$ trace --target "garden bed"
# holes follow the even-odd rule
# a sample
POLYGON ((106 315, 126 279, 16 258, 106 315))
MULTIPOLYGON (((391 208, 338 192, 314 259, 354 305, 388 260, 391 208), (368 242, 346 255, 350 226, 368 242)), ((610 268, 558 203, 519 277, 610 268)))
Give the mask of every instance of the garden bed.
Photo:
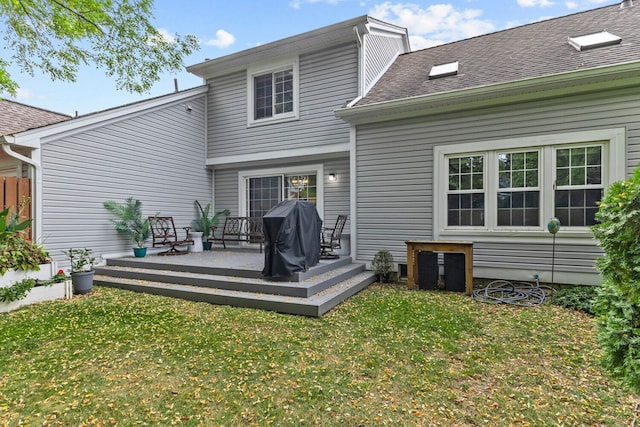
MULTIPOLYGON (((30 304, 59 299, 71 298, 73 293, 70 280, 46 286, 37 286, 31 289, 24 298, 15 301, 5 302, 0 302, 0 312, 9 312, 30 304)), ((55 262, 40 265, 40 270, 34 270, 20 271, 10 270, 4 275, 0 277, 0 287, 8 287, 24 279, 29 278, 39 280, 47 280, 54 276, 58 270, 55 262)))

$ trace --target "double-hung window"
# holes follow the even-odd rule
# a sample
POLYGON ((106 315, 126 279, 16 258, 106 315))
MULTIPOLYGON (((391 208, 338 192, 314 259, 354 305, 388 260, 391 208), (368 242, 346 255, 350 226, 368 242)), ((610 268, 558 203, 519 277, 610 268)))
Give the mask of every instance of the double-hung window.
POLYGON ((448 183, 447 206, 447 220, 449 225, 456 226, 484 226, 485 216, 484 167, 484 155, 465 155, 463 156, 453 156, 448 158, 448 183))
POLYGON ((267 68, 263 67, 249 70, 248 80, 249 94, 248 122, 250 126, 297 118, 298 86, 298 72, 297 61, 287 61, 282 63, 274 64, 267 68))
POLYGON ((603 182, 603 145, 586 145, 584 146, 561 148, 555 151, 555 213, 561 223, 567 226, 589 226, 595 224, 595 214, 598 208, 596 204, 603 196, 604 189, 603 182))
POLYGON ((624 129, 615 129, 567 134, 435 147, 434 152, 435 160, 434 235, 440 237, 484 236, 489 240, 511 236, 548 237, 547 224, 552 217, 559 218, 563 235, 573 237, 590 236, 589 226, 596 223, 597 202, 603 197, 606 186, 615 180, 624 179, 624 129))

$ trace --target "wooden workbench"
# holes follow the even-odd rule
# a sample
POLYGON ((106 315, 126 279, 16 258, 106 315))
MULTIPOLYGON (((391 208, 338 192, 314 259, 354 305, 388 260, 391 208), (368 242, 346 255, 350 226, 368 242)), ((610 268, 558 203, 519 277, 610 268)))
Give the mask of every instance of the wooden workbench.
POLYGON ((465 291, 467 295, 471 295, 473 288, 473 242, 467 241, 447 241, 413 240, 405 241, 407 248, 407 281, 408 289, 414 289, 418 279, 417 252, 422 251, 462 253, 465 253, 465 291))

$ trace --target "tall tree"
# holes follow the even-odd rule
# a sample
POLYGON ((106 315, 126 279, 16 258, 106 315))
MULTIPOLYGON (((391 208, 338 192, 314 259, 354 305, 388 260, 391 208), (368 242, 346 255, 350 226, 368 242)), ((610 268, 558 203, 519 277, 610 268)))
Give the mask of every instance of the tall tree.
POLYGON ((106 76, 115 77, 116 88, 139 93, 148 91, 164 71, 181 71, 183 59, 198 48, 198 41, 195 36, 164 36, 151 24, 153 0, 0 0, 0 14, 3 24, 0 28, 8 50, 0 60, 0 90, 14 95, 18 86, 6 68, 11 64, 17 64, 23 72, 33 75, 35 69, 40 69, 54 80, 75 81, 80 66, 92 64, 105 70, 106 76))

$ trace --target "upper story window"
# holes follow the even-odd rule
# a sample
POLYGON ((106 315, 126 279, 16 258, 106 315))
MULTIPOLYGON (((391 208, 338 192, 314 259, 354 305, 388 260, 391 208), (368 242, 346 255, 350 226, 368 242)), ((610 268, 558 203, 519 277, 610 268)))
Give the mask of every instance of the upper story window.
POLYGON ((248 125, 250 126, 294 119, 298 117, 297 109, 298 99, 298 67, 297 60, 270 64, 249 71, 248 76, 249 97, 248 125))

